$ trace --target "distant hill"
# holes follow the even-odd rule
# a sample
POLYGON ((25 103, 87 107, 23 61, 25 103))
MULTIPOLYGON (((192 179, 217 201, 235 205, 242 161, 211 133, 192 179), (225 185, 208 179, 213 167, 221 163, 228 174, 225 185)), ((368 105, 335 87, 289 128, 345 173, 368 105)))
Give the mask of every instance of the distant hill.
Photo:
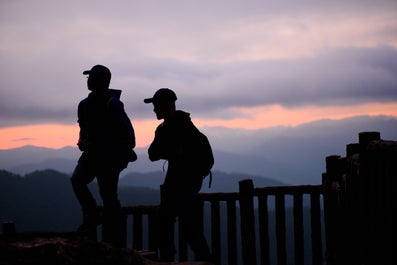
MULTIPOLYGON (((81 210, 72 189, 69 176, 65 174, 52 170, 36 171, 23 176, 6 171, 0 169, 0 222, 11 220, 15 222, 18 231, 30 231, 34 230, 49 231, 72 231, 76 229, 81 221, 81 210)), ((122 205, 155 205, 159 203, 159 191, 149 188, 121 187, 119 190, 119 195, 122 205)), ((99 204, 101 203, 96 183, 91 183, 90 187, 99 204)))
MULTIPOLYGON (((23 230, 41 229, 48 230, 72 230, 76 228, 81 220, 80 207, 74 195, 71 185, 69 175, 53 170, 48 170, 36 171, 23 175, 15 174, 4 170, 0 170, 0 222, 11 220, 15 221, 18 225, 18 229, 23 230)), ((119 195, 122 205, 158 205, 160 198, 159 185, 163 182, 164 172, 139 173, 130 173, 120 179, 119 188, 119 195)), ((231 192, 238 191, 238 181, 250 177, 246 175, 233 174, 216 171, 213 174, 213 181, 211 189, 208 188, 208 180, 204 181, 202 192, 231 192)), ((252 177, 255 187, 286 185, 281 182, 270 179, 259 177, 252 177)), ((92 182, 89 186, 97 200, 98 204, 102 204, 96 183, 92 182)))
MULTIPOLYGON (((209 181, 209 177, 206 177, 203 182, 202 192, 237 192, 239 187, 239 181, 245 179, 252 179, 255 187, 278 186, 285 186, 288 184, 272 179, 259 176, 252 176, 247 174, 233 173, 227 173, 219 171, 213 171, 213 177, 211 188, 208 187, 209 181)), ((132 172, 127 174, 120 179, 119 185, 125 187, 138 186, 143 187, 147 187, 155 189, 159 189, 160 184, 162 184, 165 176, 165 172, 157 171, 159 172, 140 173, 136 173, 132 172)))
MULTIPOLYGON (((325 160, 328 155, 345 155, 345 149, 347 144, 358 142, 358 133, 365 131, 377 131, 381 133, 381 138, 385 140, 397 140, 397 119, 392 117, 380 116, 373 117, 363 116, 337 120, 320 120, 294 127, 281 127, 253 130, 235 129, 220 127, 207 127, 202 129, 208 136, 213 146, 215 159, 214 171, 253 177, 258 176, 264 177, 292 185, 321 184, 321 175, 325 170, 325 160)), ((0 168, 18 174, 25 174, 38 170, 53 169, 67 174, 71 174, 80 155, 80 151, 75 147, 67 147, 60 149, 53 149, 29 146, 7 150, 0 150, 0 168)), ((122 176, 128 176, 132 173, 149 173, 162 170, 164 161, 150 162, 147 156, 147 148, 137 148, 138 160, 131 164, 122 172, 122 176)), ((215 179, 222 179, 223 175, 215 179)), ((150 178, 145 182, 150 182, 150 178)))
POLYGON ((248 174, 265 176, 294 185, 309 184, 321 184, 321 175, 325 170, 325 160, 327 156, 334 155, 346 156, 346 145, 352 143, 358 143, 358 133, 368 131, 379 131, 383 140, 397 140, 397 119, 393 117, 383 116, 370 117, 366 116, 360 116, 338 120, 319 120, 293 127, 286 126, 254 130, 233 129, 212 127, 206 128, 206 133, 210 135, 210 139, 218 145, 223 147, 224 152, 228 154, 239 154, 238 160, 229 160, 228 164, 222 163, 222 154, 218 160, 223 172, 243 172, 248 174))
POLYGON ((53 169, 65 173, 71 173, 73 170, 78 158, 81 153, 78 148, 72 147, 66 147, 59 149, 55 149, 32 146, 26 146, 7 150, 0 150, 0 169, 4 169, 17 174, 26 174, 38 170, 53 169))

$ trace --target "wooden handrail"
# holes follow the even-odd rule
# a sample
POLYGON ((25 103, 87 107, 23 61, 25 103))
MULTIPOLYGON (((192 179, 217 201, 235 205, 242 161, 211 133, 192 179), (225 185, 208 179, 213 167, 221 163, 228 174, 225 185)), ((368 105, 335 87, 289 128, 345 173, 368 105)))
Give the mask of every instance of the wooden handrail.
MULTIPOLYGON (((286 238, 286 216, 285 195, 293 196, 294 236, 294 264, 304 264, 304 258, 303 195, 311 196, 311 210, 312 260, 313 264, 319 264, 322 260, 320 197, 324 191, 322 185, 281 186, 265 187, 254 187, 251 179, 240 181, 240 192, 220 193, 200 193, 199 197, 202 202, 202 220, 205 202, 209 203, 210 225, 210 243, 213 254, 217 262, 221 264, 227 259, 227 265, 235 265, 239 264, 248 265, 257 264, 256 245, 256 226, 259 230, 259 256, 260 264, 270 264, 269 233, 269 220, 268 197, 275 197, 277 254, 278 265, 287 263, 286 238), (226 210, 226 229, 223 228, 221 221, 221 208, 226 210), (227 236, 227 246, 222 248, 222 239, 227 236), (221 255, 225 247, 228 255, 221 255), (222 235, 223 231, 228 235, 222 235), (240 227, 237 226, 239 219, 240 227), (242 240, 240 244, 238 238, 242 240)), ((125 234, 124 243, 127 247, 127 238, 132 238, 132 248, 157 252, 157 217, 158 205, 150 206, 122 206, 123 220, 123 227, 125 234), (132 226, 128 229, 128 218, 132 218, 132 226), (144 238, 147 239, 148 245, 144 246, 144 238), (144 227, 147 227, 144 234, 144 227)), ((180 261, 188 260, 188 249, 183 235, 179 233, 178 257, 180 261)), ((204 228, 204 219, 202 224, 204 228)))

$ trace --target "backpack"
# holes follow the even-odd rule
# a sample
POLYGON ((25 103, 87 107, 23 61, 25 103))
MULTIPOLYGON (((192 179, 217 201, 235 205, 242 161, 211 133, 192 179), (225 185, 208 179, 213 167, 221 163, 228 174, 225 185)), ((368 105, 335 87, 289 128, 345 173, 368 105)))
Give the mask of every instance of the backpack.
MULTIPOLYGON (((115 89, 109 89, 109 91, 111 94, 109 98, 106 103, 106 110, 109 116, 111 109, 111 107, 112 101, 116 100, 120 100, 121 92, 121 90, 115 89)), ((128 150, 127 156, 128 162, 135 162, 138 158, 134 148, 133 147, 132 149, 128 150)), ((131 123, 132 132, 134 135, 135 138, 135 132, 132 130, 134 130, 131 123)))
POLYGON ((211 188, 212 180, 212 174, 211 170, 214 164, 214 158, 212 150, 211 145, 206 135, 204 134, 195 127, 194 133, 193 142, 193 148, 195 162, 197 162, 197 169, 200 173, 203 179, 209 175, 209 188, 211 188))

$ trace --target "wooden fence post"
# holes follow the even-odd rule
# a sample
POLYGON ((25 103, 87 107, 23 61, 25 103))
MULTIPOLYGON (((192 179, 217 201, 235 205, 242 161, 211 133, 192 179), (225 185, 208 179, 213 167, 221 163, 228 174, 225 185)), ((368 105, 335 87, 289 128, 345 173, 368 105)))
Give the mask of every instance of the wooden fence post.
POLYGON ((361 133, 360 144, 361 146, 361 139, 365 136, 374 136, 363 143, 363 148, 360 153, 360 165, 359 165, 361 185, 362 189, 360 197, 365 204, 361 208, 361 231, 360 246, 363 253, 363 264, 395 264, 396 244, 390 243, 394 240, 395 234, 395 224, 394 215, 397 209, 397 200, 395 195, 397 171, 397 141, 381 141, 379 135, 375 132, 366 133, 361 133))
POLYGON ((239 182, 240 202, 241 233, 242 247, 243 265, 256 265, 256 252, 255 229, 254 204, 253 201, 253 189, 254 191, 253 183, 251 179, 247 179, 239 182))
MULTIPOLYGON (((344 237, 341 241, 343 254, 342 254, 346 264, 357 264, 357 259, 362 255, 361 250, 356 238, 361 237, 359 227, 363 220, 356 217, 360 215, 356 206, 355 208, 356 193, 357 195, 360 189, 358 183, 360 182, 359 169, 359 163, 360 143, 352 143, 347 145, 346 146, 346 174, 343 185, 343 190, 341 193, 341 198, 344 212, 343 213, 344 217, 343 228, 344 237)), ((360 203, 362 202, 356 201, 360 203)))
POLYGON ((369 143, 376 140, 380 140, 380 132, 360 132, 358 136, 359 136, 359 141, 360 151, 363 152, 366 148, 369 143))
POLYGON ((369 192, 369 188, 374 183, 370 183, 368 172, 368 163, 370 162, 367 156, 366 149, 369 143, 376 140, 380 140, 380 132, 361 132, 358 134, 359 138, 359 145, 360 149, 359 156, 359 166, 358 170, 359 174, 358 177, 353 184, 353 201, 354 213, 353 220, 355 224, 352 228, 354 231, 354 255, 357 256, 358 262, 367 262, 368 251, 373 251, 368 248, 368 215, 368 208, 371 198, 369 192))
POLYGON ((3 235, 6 236, 14 236, 16 233, 15 223, 11 221, 4 221, 2 224, 3 235))
POLYGON ((374 183, 371 183, 368 167, 373 159, 368 159, 367 146, 375 140, 380 140, 380 132, 361 132, 359 135, 359 144, 350 144, 346 146, 346 157, 342 158, 339 156, 330 156, 326 158, 326 172, 323 176, 324 210, 325 218, 327 261, 327 265, 340 264, 367 264, 369 255, 374 251, 368 247, 368 243, 377 241, 375 240, 369 240, 368 226, 369 224, 368 205, 374 200, 370 191, 374 183))
POLYGON ((323 182, 322 180, 324 199, 324 220, 325 224, 326 244, 326 256, 327 264, 330 265, 338 264, 339 225, 338 225, 340 217, 339 215, 338 194, 337 186, 338 174, 338 161, 341 157, 337 155, 333 155, 326 157, 326 173, 323 173, 323 182))

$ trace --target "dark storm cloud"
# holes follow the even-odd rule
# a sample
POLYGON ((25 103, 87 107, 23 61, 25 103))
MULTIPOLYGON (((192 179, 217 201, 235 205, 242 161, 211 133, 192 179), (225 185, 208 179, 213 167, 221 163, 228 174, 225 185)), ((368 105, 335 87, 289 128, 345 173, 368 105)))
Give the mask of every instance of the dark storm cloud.
POLYGON ((393 17, 397 2, 393 0, 372 1, 368 0, 326 1, 305 0, 301 1, 239 1, 230 0, 208 1, 169 1, 162 5, 157 1, 76 1, 59 2, 41 1, 0 1, 0 127, 29 124, 46 123, 76 124, 77 103, 88 94, 82 72, 98 62, 111 68, 113 75, 111 86, 123 90, 122 98, 128 113, 135 119, 154 118, 150 107, 142 102, 143 98, 150 96, 160 87, 170 87, 178 93, 178 107, 194 112, 195 117, 210 118, 232 118, 241 115, 238 108, 277 104, 285 107, 355 105, 364 103, 396 101, 397 52, 395 46, 397 22, 393 17))
POLYGON ((68 124, 76 123, 77 121, 76 111, 71 107, 68 109, 60 109, 56 107, 51 107, 43 105, 36 106, 34 105, 24 107, 12 106, 6 106, 5 104, 0 106, 0 117, 1 121, 0 123, 0 127, 17 126, 36 124, 50 123, 57 124, 68 124))
POLYGON ((209 115, 213 117, 225 113, 221 110, 242 107, 250 107, 274 104, 278 104, 288 108, 294 108, 302 106, 324 106, 353 105, 375 102, 392 102, 397 100, 397 50, 389 47, 380 47, 376 48, 348 48, 325 52, 315 57, 292 60, 279 60, 212 65, 196 65, 168 62, 168 68, 156 68, 155 64, 151 69, 157 69, 155 76, 168 75, 165 79, 165 84, 175 84, 175 89, 180 94, 183 101, 178 102, 202 116, 209 115))
MULTIPOLYGON (((127 111, 136 119, 152 117, 151 106, 142 103, 143 98, 150 96, 160 87, 170 87, 178 93, 178 106, 193 112, 196 117, 231 118, 242 115, 232 109, 277 104, 290 108, 296 108, 302 106, 324 106, 353 105, 376 102, 380 103, 397 101, 397 50, 389 47, 378 47, 376 48, 347 48, 324 52, 315 57, 291 60, 266 60, 255 62, 228 63, 218 64, 191 63, 172 60, 149 60, 135 64, 131 67, 115 64, 114 76, 127 84, 123 89, 122 97, 127 111)), ((0 100, 1 127, 33 122, 76 123, 76 108, 80 98, 66 96, 70 92, 54 91, 51 95, 43 96, 48 92, 38 90, 29 96, 11 97, 12 92, 2 90, 0 100)), ((80 82, 75 88, 83 98, 87 93, 84 77, 76 70, 75 77, 80 82)))

